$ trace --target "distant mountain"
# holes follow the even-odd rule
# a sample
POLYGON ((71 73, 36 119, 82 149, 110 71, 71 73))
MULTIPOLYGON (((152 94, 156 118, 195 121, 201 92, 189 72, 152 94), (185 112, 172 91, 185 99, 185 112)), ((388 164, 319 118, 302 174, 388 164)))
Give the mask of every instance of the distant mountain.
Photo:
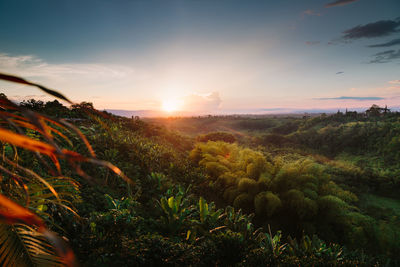
POLYGON ((128 110, 110 109, 106 109, 106 111, 111 113, 115 115, 126 117, 138 116, 141 117, 162 117, 179 116, 183 117, 197 115, 197 114, 186 112, 166 112, 158 110, 128 110))
MULTIPOLYGON (((336 113, 337 111, 344 112, 346 111, 346 109, 340 108, 316 109, 307 109, 285 108, 265 108, 263 109, 242 109, 220 110, 216 112, 209 113, 205 112, 200 113, 184 112, 173 112, 167 113, 163 111, 157 110, 128 110, 110 109, 106 109, 106 111, 119 116, 128 117, 136 116, 143 117, 182 117, 193 116, 216 115, 254 115, 273 114, 277 115, 281 114, 285 115, 294 114, 307 114, 336 113)), ((352 111, 363 112, 369 108, 360 107, 358 108, 349 108, 348 111, 352 111)), ((391 110, 394 111, 398 111, 400 107, 392 107, 391 110)))
POLYGON ((163 112, 151 110, 128 110, 110 109, 106 109, 106 111, 111 113, 115 115, 126 117, 138 116, 141 117, 155 117, 164 116, 164 113, 162 116, 161 113, 163 112))

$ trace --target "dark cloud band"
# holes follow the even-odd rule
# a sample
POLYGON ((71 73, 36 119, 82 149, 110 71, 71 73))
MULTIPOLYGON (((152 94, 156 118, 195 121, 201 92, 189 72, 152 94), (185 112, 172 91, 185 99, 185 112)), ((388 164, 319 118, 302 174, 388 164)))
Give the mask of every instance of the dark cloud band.
POLYGON ((344 35, 343 38, 349 40, 353 39, 368 38, 372 38, 386 36, 395 33, 399 31, 400 22, 399 18, 395 20, 383 20, 371 23, 364 25, 359 25, 343 32, 344 35))
POLYGON ((400 49, 398 50, 389 50, 375 54, 375 55, 372 56, 375 58, 368 63, 385 63, 390 62, 396 59, 399 59, 400 57, 400 49))
POLYGON ((395 39, 385 43, 378 44, 372 45, 367 46, 373 48, 380 47, 388 47, 393 46, 400 45, 400 37, 399 39, 395 39))
POLYGON ((332 2, 325 5, 325 7, 329 8, 330 7, 340 6, 345 5, 358 1, 359 0, 339 0, 332 2))

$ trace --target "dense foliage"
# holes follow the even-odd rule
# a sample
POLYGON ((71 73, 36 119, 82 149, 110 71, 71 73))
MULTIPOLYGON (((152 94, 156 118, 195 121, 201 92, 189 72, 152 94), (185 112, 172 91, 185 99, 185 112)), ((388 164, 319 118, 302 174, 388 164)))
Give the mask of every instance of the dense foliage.
POLYGON ((276 229, 282 229, 287 234, 298 237, 305 233, 309 235, 316 234, 324 239, 344 244, 353 249, 362 248, 375 252, 379 249, 381 253, 387 253, 394 256, 400 244, 396 241, 398 234, 398 227, 375 220, 360 210, 357 206, 358 198, 355 194, 343 189, 332 180, 325 167, 308 157, 286 154, 285 157, 280 156, 267 158, 260 152, 241 147, 236 144, 230 144, 222 142, 198 143, 189 156, 201 166, 203 166, 211 181, 209 186, 215 189, 215 194, 222 195, 226 204, 231 205, 248 213, 255 213, 258 224, 263 225, 270 224, 276 229), (377 243, 386 244, 376 248, 377 243), (394 233, 394 238, 386 238, 394 233))
MULTIPOLYGON (((394 126, 398 121, 396 115, 377 115, 370 117, 339 115, 308 118, 202 118, 182 119, 186 125, 192 125, 190 137, 185 137, 171 129, 151 124, 137 118, 120 118, 102 111, 88 114, 85 110, 94 108, 89 102, 67 108, 57 102, 40 103, 33 100, 20 104, 27 108, 55 117, 68 119, 87 137, 99 159, 115 163, 134 183, 128 184, 105 167, 83 163, 81 167, 91 179, 83 179, 61 162, 65 175, 73 178, 79 186, 66 191, 68 201, 72 204, 79 217, 46 203, 53 229, 66 237, 82 265, 97 266, 123 265, 138 266, 316 266, 397 264, 398 260, 399 237, 398 203, 395 198, 384 198, 379 194, 383 192, 390 196, 390 185, 397 185, 394 174, 397 164, 391 157, 398 152, 394 147, 398 136, 394 126), (346 131, 354 131, 364 138, 377 141, 360 143, 353 139, 341 147, 339 138, 356 138, 346 131), (368 131, 356 131, 351 127, 380 127, 384 130, 390 122, 390 134, 382 130, 373 135, 368 131), (387 156, 373 162, 361 161, 382 154, 387 156), (212 125, 228 125, 223 132, 212 125), (207 132, 197 131, 195 125, 201 125, 207 132), (204 134, 196 138, 194 133, 204 134), (383 144, 383 149, 374 149, 383 144), (376 204, 378 200, 386 206, 376 204)), ((19 151, 19 163, 44 176, 46 171, 42 164, 25 151, 19 151)), ((71 134, 70 138, 76 151, 84 155, 88 153, 85 144, 77 135, 71 134)), ((6 145, 3 152, 11 151, 6 145)), ((36 131, 28 131, 34 137, 36 131)))

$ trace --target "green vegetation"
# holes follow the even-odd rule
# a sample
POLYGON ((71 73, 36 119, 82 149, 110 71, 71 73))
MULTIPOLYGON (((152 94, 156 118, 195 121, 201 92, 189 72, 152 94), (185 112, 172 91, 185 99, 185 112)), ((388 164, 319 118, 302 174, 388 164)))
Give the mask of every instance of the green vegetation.
MULTIPOLYGON (((357 207, 358 198, 354 193, 343 189, 333 181, 323 165, 317 163, 308 157, 300 156, 300 159, 292 159, 288 154, 284 157, 273 157, 269 156, 269 160, 260 152, 241 147, 236 144, 230 144, 222 142, 198 143, 189 156, 201 166, 203 166, 210 180, 209 186, 214 189, 215 195, 222 195, 226 205, 231 205, 248 213, 255 213, 257 223, 262 226, 268 223, 275 229, 281 229, 287 234, 300 238, 304 233, 308 235, 316 234, 323 239, 343 244, 352 249, 362 248, 371 251, 377 251, 375 244, 381 241, 382 235, 389 235, 398 230, 395 224, 388 224, 383 227, 381 222, 366 214, 357 207)), ((387 253, 394 257, 397 249, 400 244, 394 239, 379 248, 382 253, 387 253)))
MULTIPOLYGON (((352 266, 399 265, 400 229, 400 202, 397 198, 399 165, 397 145, 400 134, 400 116, 396 113, 369 112, 368 116, 354 113, 316 116, 312 118, 302 117, 222 117, 157 119, 158 126, 136 118, 129 119, 94 110, 90 103, 84 103, 68 108, 55 101, 44 103, 31 100, 20 103, 23 107, 74 124, 87 138, 98 158, 115 164, 130 178, 128 184, 105 165, 93 165, 86 161, 71 169, 67 160, 60 160, 60 169, 67 180, 52 179, 47 167, 29 151, 14 147, 6 142, 2 143, 2 154, 16 162, 50 181, 65 203, 65 208, 55 201, 54 195, 40 183, 28 183, 32 204, 28 207, 45 220, 49 228, 65 237, 74 251, 79 262, 85 266, 295 266, 352 266), (180 127, 189 128, 191 133, 174 131, 180 127), (169 122, 170 130, 160 125, 169 122), (172 119, 178 127, 171 126, 172 119)), ((90 153, 84 140, 76 132, 52 125, 60 133, 55 138, 59 146, 89 157, 90 153)), ((12 175, 2 172, 0 181, 1 193, 14 197, 23 195, 23 191, 11 189, 12 175)), ((45 138, 35 129, 22 128, 23 134, 39 141, 45 138)), ((16 235, 25 226, 14 225, 16 235)), ((11 167, 3 160, 0 166, 11 167)))

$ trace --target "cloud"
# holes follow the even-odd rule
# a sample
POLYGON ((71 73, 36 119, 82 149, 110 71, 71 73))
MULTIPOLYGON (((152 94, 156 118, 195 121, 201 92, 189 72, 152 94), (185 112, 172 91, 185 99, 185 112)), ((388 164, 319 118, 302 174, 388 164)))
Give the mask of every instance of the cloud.
POLYGON ((222 101, 220 97, 218 92, 211 92, 213 93, 205 94, 192 94, 184 97, 183 100, 183 110, 187 110, 193 112, 212 112, 216 111, 219 107, 222 101))
POLYGON ((335 74, 339 75, 337 74, 343 74, 345 72, 342 71, 340 71, 335 74))
POLYGON ((50 64, 32 55, 14 56, 2 53, 0 53, 0 70, 26 77, 63 77, 66 75, 79 75, 83 76, 88 75, 99 77, 106 75, 108 77, 120 78, 130 74, 135 70, 128 67, 109 64, 50 64))
POLYGON ((399 39, 395 39, 385 43, 378 44, 372 45, 367 46, 371 48, 380 47, 388 47, 398 45, 400 45, 400 37, 399 39))
POLYGON ((398 50, 389 50, 375 54, 373 55, 374 59, 373 59, 368 63, 387 63, 400 58, 400 49, 398 50))
POLYGON ((42 95, 44 94, 39 95, 35 94, 30 94, 28 95, 14 95, 8 96, 10 100, 11 100, 17 103, 21 102, 25 100, 36 99, 34 100, 49 101, 55 98, 52 98, 48 95, 42 95))
POLYGON ((391 80, 393 81, 389 81, 388 83, 393 84, 400 84, 400 80, 391 80))
POLYGON ((40 95, 27 95, 24 97, 29 98, 42 98, 48 96, 46 95, 42 95, 44 94, 40 95))
POLYGON ((400 26, 400 18, 395 20, 382 20, 371 23, 364 25, 359 25, 343 32, 344 35, 343 38, 348 40, 364 38, 372 38, 386 36, 399 31, 398 27, 400 26))
POLYGON ((360 97, 344 96, 340 96, 342 97, 325 98, 313 98, 316 100, 354 100, 361 101, 378 100, 382 100, 386 98, 380 97, 360 97))
POLYGON ((307 15, 308 16, 322 16, 322 14, 311 9, 306 9, 308 10, 303 11, 302 16, 303 17, 307 15))
POLYGON ((326 8, 332 7, 346 5, 357 1, 359 0, 336 0, 338 1, 331 2, 325 5, 326 8))
POLYGON ((320 41, 307 41, 306 44, 311 46, 320 44, 320 41))
MULTIPOLYGON (((119 104, 118 99, 122 95, 133 104, 133 99, 143 91, 144 85, 151 77, 150 72, 144 69, 138 69, 131 66, 106 63, 49 63, 42 59, 32 55, 11 55, 0 52, 0 72, 8 73, 26 78, 28 80, 42 84, 61 92, 74 101, 93 101, 96 107, 110 107, 114 105, 124 105, 128 107, 130 103, 119 104), (94 99, 90 97, 94 95, 101 97, 94 99)), ((26 95, 35 94, 38 89, 27 86, 0 81, 0 89, 4 90, 9 95, 17 95, 21 96, 17 100, 26 99, 26 95)), ((50 100, 54 98, 49 97, 43 98, 42 99, 50 100)))

